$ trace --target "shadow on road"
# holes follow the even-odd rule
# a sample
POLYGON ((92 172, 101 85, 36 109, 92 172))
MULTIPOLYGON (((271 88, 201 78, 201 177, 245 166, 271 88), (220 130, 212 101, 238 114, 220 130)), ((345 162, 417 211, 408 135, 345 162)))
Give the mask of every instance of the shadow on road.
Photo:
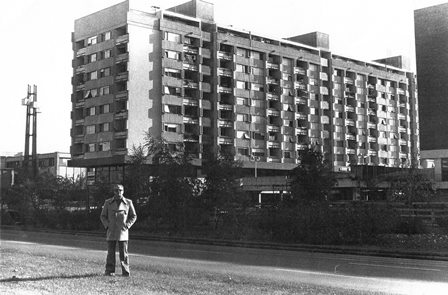
POLYGON ((61 279, 72 279, 87 278, 92 277, 103 276, 103 274, 97 273, 90 273, 90 274, 70 275, 56 275, 52 276, 36 277, 27 277, 23 278, 17 277, 13 277, 4 279, 0 279, 0 283, 3 282, 12 282, 33 281, 40 281, 44 280, 61 279))

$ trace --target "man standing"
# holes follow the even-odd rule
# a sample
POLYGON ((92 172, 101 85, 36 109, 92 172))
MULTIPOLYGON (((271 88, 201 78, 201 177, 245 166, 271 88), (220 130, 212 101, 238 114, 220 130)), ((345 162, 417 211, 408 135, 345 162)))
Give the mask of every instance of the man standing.
POLYGON ((119 256, 121 264, 122 274, 124 276, 130 276, 128 250, 128 242, 129 236, 128 229, 135 223, 137 216, 133 205, 132 200, 123 197, 124 187, 120 183, 113 186, 114 197, 106 200, 102 209, 100 218, 103 225, 107 231, 107 238, 108 250, 105 275, 115 276, 116 246, 118 241, 119 256))

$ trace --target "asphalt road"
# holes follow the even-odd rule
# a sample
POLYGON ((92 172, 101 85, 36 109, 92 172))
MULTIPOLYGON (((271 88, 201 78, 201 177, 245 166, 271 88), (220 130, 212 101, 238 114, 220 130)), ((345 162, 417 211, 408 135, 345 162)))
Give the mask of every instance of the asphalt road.
MULTIPOLYGON (((131 262, 134 267, 143 267, 149 264, 158 265, 190 271, 204 271, 225 274, 229 276, 248 276, 266 280, 289 283, 303 283, 375 292, 383 292, 393 294, 448 294, 448 263, 441 261, 418 260, 350 255, 244 248, 200 245, 192 244, 146 241, 130 240, 131 262)), ((52 253, 52 255, 80 255, 97 259, 105 257, 105 242, 102 238, 77 235, 48 233, 38 232, 2 230, 1 235, 1 248, 9 248, 22 249, 39 253, 52 253), (79 251, 80 247, 89 250, 79 251)))

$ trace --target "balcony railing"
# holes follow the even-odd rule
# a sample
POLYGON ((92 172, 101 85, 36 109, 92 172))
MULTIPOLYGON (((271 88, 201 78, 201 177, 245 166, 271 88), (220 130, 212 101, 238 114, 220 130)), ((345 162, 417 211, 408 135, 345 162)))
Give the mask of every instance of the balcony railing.
POLYGON ((115 43, 116 41, 116 45, 118 45, 126 43, 129 41, 129 36, 130 35, 127 34, 117 37, 115 43))
POLYGON ((231 53, 219 51, 217 53, 217 58, 220 59, 228 60, 233 61, 233 54, 231 53))
POLYGON ((306 75, 306 70, 304 68, 300 67, 294 67, 294 74, 306 75))
POLYGON ((218 71, 218 75, 223 76, 232 77, 233 75, 233 71, 231 69, 223 68, 218 68, 217 73, 218 71))

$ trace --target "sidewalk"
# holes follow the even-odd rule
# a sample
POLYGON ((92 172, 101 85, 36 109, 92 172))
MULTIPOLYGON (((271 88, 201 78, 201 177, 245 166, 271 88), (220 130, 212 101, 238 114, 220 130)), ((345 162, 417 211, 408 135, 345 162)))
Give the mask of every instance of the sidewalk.
MULTIPOLYGON (((402 248, 387 249, 376 246, 367 245, 363 246, 337 245, 319 245, 297 244, 290 244, 266 242, 258 242, 197 238, 196 238, 156 235, 152 234, 132 233, 131 231, 130 235, 131 239, 155 241, 163 241, 170 242, 222 246, 281 250, 296 251, 314 252, 347 254, 398 258, 417 259, 435 260, 442 261, 448 261, 448 249, 440 250, 434 250, 400 249, 402 248)), ((28 228, 17 226, 1 226, 2 229, 41 232, 61 233, 68 234, 100 237, 104 236, 104 232, 100 231, 81 231, 59 230, 48 229, 28 228)))

